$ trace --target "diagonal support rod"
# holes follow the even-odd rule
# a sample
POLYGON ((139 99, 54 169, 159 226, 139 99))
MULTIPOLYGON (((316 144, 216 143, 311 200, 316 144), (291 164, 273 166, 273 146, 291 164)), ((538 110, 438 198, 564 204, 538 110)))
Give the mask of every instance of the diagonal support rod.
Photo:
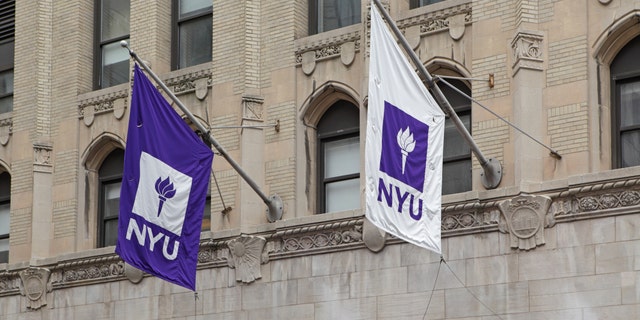
POLYGON ((137 61, 143 68, 165 92, 171 99, 198 129, 206 136, 209 141, 216 149, 227 161, 233 168, 256 193, 264 202, 267 206, 267 218, 270 222, 274 222, 282 218, 283 210, 283 203, 280 197, 275 194, 269 197, 266 196, 255 182, 229 155, 223 147, 217 142, 206 128, 202 124, 174 94, 145 63, 138 56, 129 46, 127 42, 123 40, 119 43, 123 48, 127 49, 131 57, 137 61))
POLYGON ((440 89, 435 83, 433 79, 409 44, 408 42, 379 0, 372 0, 382 14, 404 50, 409 56, 421 75, 426 79, 428 89, 433 93, 435 98, 439 105, 450 118, 458 131, 465 140, 478 160, 483 170, 481 177, 483 185, 486 189, 494 189, 500 184, 502 177, 502 167, 500 163, 497 159, 487 159, 483 154, 465 127, 440 89))

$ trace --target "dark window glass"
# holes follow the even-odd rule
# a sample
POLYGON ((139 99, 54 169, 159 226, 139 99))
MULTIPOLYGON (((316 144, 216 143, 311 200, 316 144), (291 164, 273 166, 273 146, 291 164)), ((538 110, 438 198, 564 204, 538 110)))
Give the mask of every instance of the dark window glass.
POLYGON ((13 108, 13 94, 14 90, 13 83, 14 75, 13 71, 14 65, 14 46, 15 24, 15 1, 1 1, 0 4, 0 113, 12 112, 13 108))
POLYGON ((174 47, 173 61, 174 69, 179 69, 203 63, 210 62, 212 58, 212 0, 174 0, 174 22, 173 39, 176 44, 174 47))
POLYGON ((118 223, 119 205, 121 184, 124 161, 124 151, 121 149, 116 149, 109 154, 103 162, 99 170, 99 190, 100 194, 99 211, 99 221, 98 244, 101 247, 116 245, 118 223))
POLYGON ((361 19, 361 0, 309 0, 309 24, 309 34, 315 34, 355 24, 360 23, 361 19))
MULTIPOLYGON (((460 134, 451 119, 447 117, 445 124, 444 149, 443 152, 443 177, 442 194, 449 194, 463 192, 471 190, 472 186, 471 150, 468 144, 460 134)), ((445 84, 439 83, 439 87, 454 109, 467 130, 471 132, 471 101, 455 91, 445 84)), ((470 90, 465 84, 458 80, 448 80, 447 81, 470 96, 470 90)))
POLYGON ((96 89, 109 87, 129 81, 129 53, 119 45, 120 41, 129 39, 130 5, 129 0, 97 0, 96 7, 96 56, 95 87, 96 89))
POLYGON ((10 231, 10 188, 11 180, 10 176, 7 172, 3 172, 0 176, 0 263, 8 263, 10 231))
POLYGON ((637 59, 640 54, 640 37, 636 37, 627 44, 617 55, 613 61, 610 68, 611 73, 612 91, 612 164, 613 168, 620 168, 640 165, 640 65, 637 59))
POLYGON ((346 101, 339 101, 329 108, 322 117, 318 124, 318 213, 332 212, 356 209, 360 207, 359 177, 360 169, 359 117, 359 109, 354 105, 346 101))
POLYGON ((410 9, 412 9, 428 5, 444 1, 445 0, 410 0, 410 9))

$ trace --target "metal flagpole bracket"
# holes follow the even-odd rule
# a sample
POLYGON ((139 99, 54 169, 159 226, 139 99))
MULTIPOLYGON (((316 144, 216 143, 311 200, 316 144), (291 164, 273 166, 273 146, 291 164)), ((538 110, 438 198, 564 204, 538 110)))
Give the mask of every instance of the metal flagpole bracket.
POLYGON ((202 124, 187 108, 147 65, 129 46, 127 42, 123 40, 119 43, 123 48, 127 49, 131 57, 142 66, 142 67, 154 80, 189 119, 196 127, 199 130, 204 134, 212 145, 227 161, 233 168, 264 202, 267 206, 267 218, 269 222, 274 222, 281 219, 283 214, 283 203, 279 196, 275 195, 267 197, 258 186, 239 165, 212 136, 209 130, 205 128, 202 124))
POLYGON ((269 196, 269 203, 267 203, 266 215, 269 222, 274 222, 279 220, 282 218, 283 210, 283 203, 280 197, 276 194, 269 196))
POLYGON ((489 158, 485 166, 483 166, 483 172, 479 175, 481 175, 481 181, 483 185, 486 189, 495 189, 500 184, 502 177, 502 166, 498 160, 494 158, 489 158))

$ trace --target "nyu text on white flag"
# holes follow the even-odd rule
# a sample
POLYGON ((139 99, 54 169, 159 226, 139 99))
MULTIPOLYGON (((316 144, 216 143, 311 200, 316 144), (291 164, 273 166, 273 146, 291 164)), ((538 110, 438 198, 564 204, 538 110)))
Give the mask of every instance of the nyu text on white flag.
POLYGON ((366 191, 366 217, 379 228, 399 238, 441 254, 441 200, 443 144, 445 116, 417 75, 385 25, 373 1, 371 7, 371 31, 369 77, 369 94, 365 159, 366 191))

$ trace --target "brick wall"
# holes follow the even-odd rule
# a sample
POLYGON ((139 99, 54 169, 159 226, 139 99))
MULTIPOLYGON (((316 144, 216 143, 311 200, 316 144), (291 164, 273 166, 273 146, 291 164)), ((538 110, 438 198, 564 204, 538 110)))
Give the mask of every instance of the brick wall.
POLYGON ((580 103, 552 108, 547 111, 548 134, 550 138, 551 147, 555 149, 561 154, 566 154, 588 150, 589 143, 588 120, 588 112, 586 103, 580 103))
POLYGON ((585 35, 581 35, 576 37, 555 42, 549 43, 549 58, 548 69, 546 75, 547 86, 553 86, 587 79, 587 69, 588 47, 587 39, 585 35))

